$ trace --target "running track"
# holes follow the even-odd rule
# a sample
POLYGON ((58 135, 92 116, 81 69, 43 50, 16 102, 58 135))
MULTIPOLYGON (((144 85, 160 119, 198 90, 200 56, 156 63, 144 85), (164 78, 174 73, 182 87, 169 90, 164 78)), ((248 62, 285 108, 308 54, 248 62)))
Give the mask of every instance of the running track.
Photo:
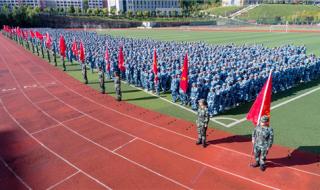
POLYGON ((208 138, 210 145, 205 149, 195 145, 196 132, 194 124, 148 110, 123 102, 117 102, 110 96, 101 94, 69 76, 25 50, 20 46, 0 35, 0 189, 184 189, 320 189, 320 175, 319 158, 315 155, 294 151, 278 146, 274 146, 269 155, 268 169, 264 172, 249 167, 251 147, 251 140, 214 130, 208 130, 208 138), (291 152, 291 158, 286 156, 291 152))

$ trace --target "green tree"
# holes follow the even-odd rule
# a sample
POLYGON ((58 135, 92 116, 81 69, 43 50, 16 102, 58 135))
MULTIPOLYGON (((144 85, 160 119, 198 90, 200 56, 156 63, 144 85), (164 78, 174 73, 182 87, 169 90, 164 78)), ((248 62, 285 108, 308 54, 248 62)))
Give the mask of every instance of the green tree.
POLYGON ((116 8, 115 7, 111 7, 110 9, 110 13, 111 15, 115 15, 116 13, 116 8))
POLYGON ((129 18, 132 18, 133 14, 133 11, 130 10, 126 12, 126 16, 129 18))
POLYGON ((107 17, 109 13, 107 8, 103 8, 102 10, 103 16, 106 16, 107 17))
POLYGON ((138 17, 142 17, 142 11, 136 11, 136 16, 138 17))
POLYGON ((75 9, 73 5, 71 5, 68 9, 68 13, 70 14, 74 14, 75 13, 75 9))
POLYGON ((148 11, 143 11, 143 17, 148 18, 150 16, 150 12, 148 11))

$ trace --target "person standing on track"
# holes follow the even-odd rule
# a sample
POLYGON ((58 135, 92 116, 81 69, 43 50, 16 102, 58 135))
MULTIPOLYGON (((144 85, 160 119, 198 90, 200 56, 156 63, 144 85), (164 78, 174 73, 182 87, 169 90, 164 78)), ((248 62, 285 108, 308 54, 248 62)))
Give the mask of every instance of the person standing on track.
POLYGON ((105 94, 105 73, 103 67, 105 66, 102 64, 99 65, 99 70, 98 74, 99 78, 99 83, 102 95, 103 94, 105 94))
POLYGON ((121 101, 122 97, 121 88, 121 83, 119 73, 120 72, 116 71, 115 74, 114 82, 115 86, 116 99, 117 101, 121 101))
POLYGON ((198 145, 202 144, 202 145, 205 149, 206 145, 206 132, 208 127, 209 119, 209 115, 206 101, 204 99, 200 99, 199 102, 199 108, 197 114, 198 117, 196 121, 197 126, 198 140, 196 143, 198 145))
POLYGON ((272 147, 274 133, 273 135, 273 130, 269 125, 269 120, 268 116, 265 115, 261 117, 260 123, 261 124, 256 127, 255 128, 253 132, 252 137, 253 148, 255 160, 256 162, 250 166, 254 167, 260 167, 260 170, 263 171, 265 170, 265 165, 266 157, 270 148, 272 147))

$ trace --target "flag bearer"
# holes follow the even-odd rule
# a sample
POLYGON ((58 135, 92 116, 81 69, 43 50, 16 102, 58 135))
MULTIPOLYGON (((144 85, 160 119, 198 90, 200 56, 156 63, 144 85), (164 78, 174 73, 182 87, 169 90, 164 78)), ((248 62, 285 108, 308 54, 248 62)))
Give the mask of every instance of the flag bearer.
POLYGON ((255 128, 252 135, 253 151, 254 151, 255 163, 250 166, 255 167, 260 167, 260 170, 263 171, 265 170, 265 165, 266 157, 270 148, 272 147, 273 141, 273 130, 269 125, 269 120, 268 116, 265 115, 261 117, 260 124, 257 126, 255 128))

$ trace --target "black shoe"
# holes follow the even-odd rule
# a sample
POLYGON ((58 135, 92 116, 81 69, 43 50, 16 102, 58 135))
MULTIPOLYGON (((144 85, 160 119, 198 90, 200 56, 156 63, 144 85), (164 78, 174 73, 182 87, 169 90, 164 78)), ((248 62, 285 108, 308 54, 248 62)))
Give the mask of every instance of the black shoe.
POLYGON ((206 148, 207 144, 206 146, 206 143, 204 143, 202 144, 203 148, 206 148))
POLYGON ((201 141, 197 141, 196 144, 196 145, 200 145, 201 143, 201 141))
POLYGON ((266 167, 265 169, 265 165, 260 165, 260 169, 261 171, 265 171, 266 167))
POLYGON ((261 165, 257 162, 250 165, 250 166, 254 168, 257 167, 259 167, 261 165))

